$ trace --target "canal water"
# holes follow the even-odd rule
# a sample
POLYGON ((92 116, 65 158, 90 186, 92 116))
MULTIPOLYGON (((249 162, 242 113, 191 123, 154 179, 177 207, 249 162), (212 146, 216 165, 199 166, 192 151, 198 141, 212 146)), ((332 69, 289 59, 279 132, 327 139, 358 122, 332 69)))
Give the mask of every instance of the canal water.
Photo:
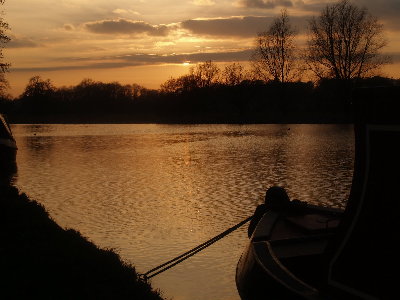
MULTIPOLYGON (((73 228, 101 247, 114 249, 125 261, 134 265, 138 272, 144 272, 198 245, 251 215, 257 205, 262 202, 266 189, 275 184, 286 188, 290 197, 320 205, 344 207, 350 190, 354 157, 354 139, 352 126, 348 125, 160 125, 156 124, 70 125, 51 125, 13 125, 12 128, 19 148, 17 157, 18 171, 16 182, 18 187, 43 205, 57 223, 66 228, 73 228)), ((245 226, 188 260, 152 279, 153 288, 160 289, 165 298, 179 300, 239 300, 234 280, 236 263, 247 241, 245 226)))

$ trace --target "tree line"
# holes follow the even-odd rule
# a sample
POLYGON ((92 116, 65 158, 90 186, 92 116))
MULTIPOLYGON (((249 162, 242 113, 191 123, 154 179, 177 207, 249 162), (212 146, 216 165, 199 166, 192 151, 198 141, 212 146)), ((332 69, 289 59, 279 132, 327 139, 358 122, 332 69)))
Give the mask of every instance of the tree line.
MULTIPOLYGON (((47 121, 71 121, 170 122, 345 122, 350 120, 350 92, 354 87, 384 85, 399 85, 400 81, 375 75, 381 65, 390 62, 388 58, 381 54, 381 50, 386 44, 383 34, 383 26, 364 8, 359 8, 345 0, 328 5, 321 11, 320 15, 309 20, 309 35, 305 49, 299 49, 296 45, 297 32, 292 26, 287 11, 283 10, 267 29, 257 35, 255 48, 250 59, 250 68, 246 68, 238 62, 228 64, 221 68, 215 63, 211 61, 200 63, 190 68, 188 74, 169 79, 161 85, 159 90, 151 90, 136 84, 104 83, 85 78, 76 86, 56 88, 50 80, 35 76, 30 79, 23 93, 11 102, 3 98, 0 102, 0 108, 9 112, 18 121, 30 120, 47 121), (314 78, 317 80, 304 82, 302 78, 314 78)), ((9 65, 1 63, 0 72, 3 76, 9 65)), ((5 43, 8 38, 2 30, 0 34, 0 40, 5 43)), ((1 28, 7 29, 3 22, 1 28)))
MULTIPOLYGON (((233 64, 221 69, 212 61, 197 64, 188 75, 166 81, 159 90, 148 89, 136 84, 121 84, 117 82, 106 83, 89 79, 85 79, 75 86, 56 88, 50 80, 35 76, 31 78, 23 93, 17 99, 0 101, 0 109, 7 113, 12 122, 26 123, 49 122, 53 123, 118 122, 124 123, 137 122, 199 123, 238 123, 323 122, 351 122, 350 96, 346 85, 335 79, 324 79, 315 84, 311 82, 283 82, 254 80, 248 79, 236 80, 237 74, 226 73, 227 69, 238 69, 239 65, 233 64), (200 80, 192 80, 194 76, 202 76, 200 80), (210 67, 214 72, 207 72, 210 67), (230 76, 221 76, 225 73, 230 76)), ((400 85, 400 80, 376 76, 357 80, 351 85, 358 87, 400 85)))

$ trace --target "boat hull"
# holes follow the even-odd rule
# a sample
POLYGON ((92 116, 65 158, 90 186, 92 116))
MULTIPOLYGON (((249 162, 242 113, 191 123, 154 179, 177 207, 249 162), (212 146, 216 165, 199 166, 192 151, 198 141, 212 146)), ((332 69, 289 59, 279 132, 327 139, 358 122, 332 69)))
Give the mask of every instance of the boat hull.
POLYGON ((312 278, 316 274, 321 274, 316 269, 320 267, 323 257, 320 255, 316 255, 305 257, 295 259, 289 262, 280 260, 275 256, 271 249, 271 245, 267 242, 258 242, 254 243, 250 242, 243 253, 238 263, 236 273, 236 283, 239 294, 242 300, 273 299, 320 299, 319 293, 317 288, 302 280, 307 277, 308 281, 318 284, 319 278, 312 278), (301 270, 300 265, 306 266, 307 273, 300 281, 300 277, 291 272, 287 266, 292 265, 291 271, 295 265, 301 270))
POLYGON ((293 216, 271 212, 267 212, 260 221, 257 226, 238 262, 236 272, 236 283, 239 294, 242 300, 270 299, 321 299, 319 288, 322 284, 321 278, 326 266, 324 253, 329 242, 333 235, 333 228, 315 228, 311 223, 316 220, 330 220, 334 218, 340 218, 337 211, 320 211, 314 210, 303 215, 293 216), (300 222, 305 228, 297 228, 300 222))

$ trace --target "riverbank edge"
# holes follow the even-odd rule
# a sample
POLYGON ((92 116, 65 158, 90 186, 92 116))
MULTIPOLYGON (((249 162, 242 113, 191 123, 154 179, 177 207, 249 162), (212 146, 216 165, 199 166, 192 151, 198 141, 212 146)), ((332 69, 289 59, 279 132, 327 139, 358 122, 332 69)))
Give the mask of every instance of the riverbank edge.
POLYGON ((54 222, 41 204, 33 200, 13 186, 7 185, 0 185, 0 242, 0 279, 1 285, 0 298, 16 299, 128 299, 159 300, 163 299, 159 291, 154 290, 151 285, 139 279, 134 267, 125 262, 111 249, 101 249, 73 229, 64 229, 54 222))
POLYGON ((146 113, 142 114, 116 113, 82 113, 66 114, 62 113, 58 114, 13 114, 11 113, 7 115, 9 122, 13 124, 344 124, 353 123, 353 120, 349 113, 339 112, 331 113, 322 113, 314 111, 309 111, 305 113, 299 114, 295 112, 287 113, 272 111, 268 113, 248 114, 239 113, 235 114, 214 113, 212 114, 190 113, 183 112, 175 115, 153 114, 146 113))

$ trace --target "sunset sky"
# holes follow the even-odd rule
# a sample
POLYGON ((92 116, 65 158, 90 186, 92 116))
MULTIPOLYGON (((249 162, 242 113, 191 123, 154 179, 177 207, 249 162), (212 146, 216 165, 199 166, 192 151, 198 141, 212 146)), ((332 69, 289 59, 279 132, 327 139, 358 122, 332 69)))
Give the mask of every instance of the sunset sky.
MULTIPOLYGON (((257 33, 266 29, 272 19, 279 15, 281 8, 287 8, 293 24, 299 32, 298 43, 304 45, 307 23, 310 16, 318 14, 325 5, 334 1, 322 0, 134 0, 7 0, 3 6, 4 18, 9 24, 11 29, 8 34, 12 39, 4 50, 5 61, 12 64, 11 71, 7 76, 10 84, 9 93, 15 96, 20 95, 31 76, 38 75, 51 79, 56 86, 77 85, 84 77, 105 82, 118 81, 125 84, 136 83, 149 88, 159 88, 160 84, 170 78, 187 73, 191 64, 211 60, 222 64, 236 61, 247 62, 257 33)), ((400 79, 400 0, 353 0, 354 4, 365 7, 383 23, 388 44, 384 51, 391 55, 393 64, 384 68, 384 75, 400 79)))

